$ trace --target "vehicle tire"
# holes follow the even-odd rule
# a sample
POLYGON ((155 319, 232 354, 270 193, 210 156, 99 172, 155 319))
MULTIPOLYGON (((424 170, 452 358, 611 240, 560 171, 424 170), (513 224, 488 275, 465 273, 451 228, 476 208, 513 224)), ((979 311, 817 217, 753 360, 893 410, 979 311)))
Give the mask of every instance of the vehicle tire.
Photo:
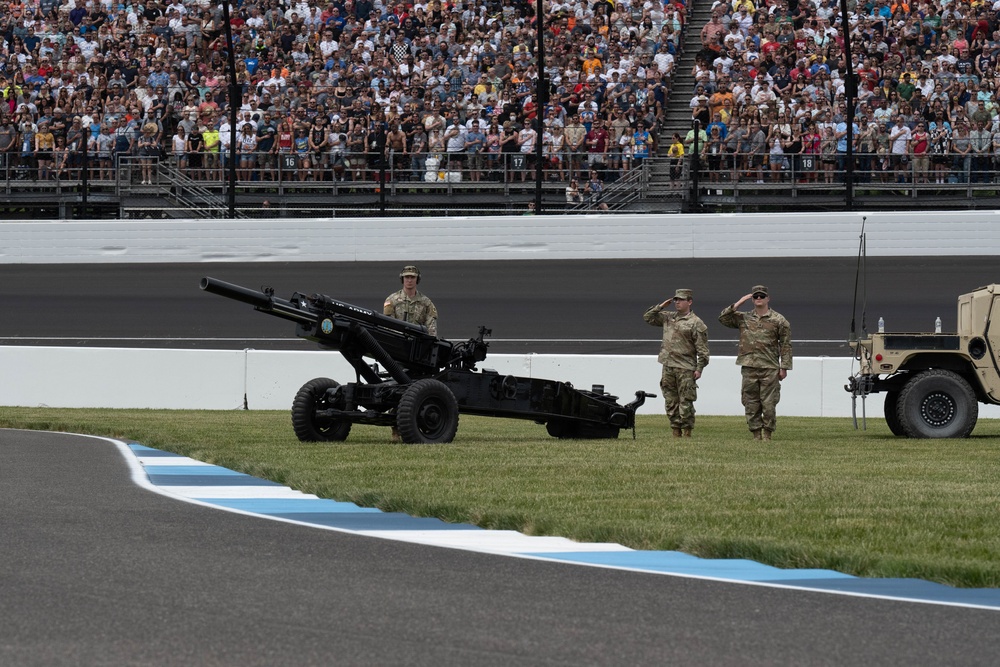
POLYGON ((397 429, 403 442, 408 443, 423 443, 430 444, 451 442, 456 434, 459 420, 458 404, 451 390, 443 383, 434 379, 423 379, 412 383, 404 392, 397 409, 397 429))
POLYGON ((899 391, 894 390, 886 392, 884 406, 884 413, 886 422, 893 435, 900 436, 905 436, 906 432, 899 420, 898 413, 899 391))
POLYGON ((327 390, 341 385, 330 378, 316 378, 303 385, 293 400, 292 411, 293 430, 300 441, 307 442, 343 441, 347 439, 352 426, 351 422, 317 417, 316 412, 340 406, 333 405, 328 398, 327 390))
POLYGON ((970 434, 978 419, 978 403, 974 391, 966 380, 956 373, 947 370, 931 369, 917 374, 905 384, 898 396, 897 418, 907 436, 915 438, 964 438, 970 434))

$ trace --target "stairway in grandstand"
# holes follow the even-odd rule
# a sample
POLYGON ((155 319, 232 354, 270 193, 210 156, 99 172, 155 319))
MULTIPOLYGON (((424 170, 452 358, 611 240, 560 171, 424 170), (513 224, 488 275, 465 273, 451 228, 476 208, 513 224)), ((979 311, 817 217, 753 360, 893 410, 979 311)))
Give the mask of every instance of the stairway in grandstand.
POLYGON ((679 133, 683 139, 691 127, 690 101, 694 94, 695 83, 692 73, 696 58, 701 48, 700 35, 701 30, 710 20, 713 3, 709 0, 699 0, 688 5, 688 14, 684 29, 682 52, 676 60, 669 102, 665 111, 665 118, 660 134, 659 155, 666 156, 672 134, 679 133))
MULTIPOLYGON (((700 34, 702 29, 710 20, 713 5, 710 0, 698 0, 687 5, 687 19, 685 23, 681 53, 676 57, 671 92, 660 134, 658 155, 665 158, 674 132, 684 138, 691 128, 691 118, 690 101, 694 94, 695 83, 692 71, 701 46, 700 34)), ((664 210, 680 206, 689 193, 686 187, 670 188, 669 165, 667 159, 661 159, 650 165, 649 187, 647 191, 647 199, 664 201, 664 210)), ((684 176, 681 182, 687 183, 688 174, 685 166, 684 176)))
MULTIPOLYGON (((160 194, 170 201, 172 208, 164 208, 161 201, 156 208, 170 214, 172 209, 178 211, 177 215, 181 217, 223 218, 229 217, 229 210, 224 198, 199 182, 190 178, 168 160, 160 160, 157 166, 158 183, 163 185, 160 194)), ((246 214, 237 209, 233 212, 235 218, 248 218, 246 214)), ((125 209, 136 208, 132 206, 125 209)))
POLYGON ((684 25, 679 52, 675 57, 675 65, 664 120, 660 128, 657 155, 659 159, 647 161, 642 177, 624 178, 606 188, 603 200, 612 211, 632 208, 638 198, 634 195, 641 179, 642 208, 679 213, 688 194, 687 188, 671 188, 669 176, 669 165, 666 158, 672 135, 676 132, 683 138, 691 128, 690 100, 694 93, 694 79, 692 72, 697 55, 701 48, 700 31, 710 19, 712 8, 711 0, 700 0, 687 4, 687 19, 684 25))

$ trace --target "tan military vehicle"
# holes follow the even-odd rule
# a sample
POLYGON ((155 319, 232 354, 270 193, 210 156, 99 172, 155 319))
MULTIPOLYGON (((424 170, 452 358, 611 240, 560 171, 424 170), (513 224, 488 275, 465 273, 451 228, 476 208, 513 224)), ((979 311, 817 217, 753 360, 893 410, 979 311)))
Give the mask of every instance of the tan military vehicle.
POLYGON ((856 398, 879 392, 885 392, 884 411, 886 421, 893 434, 917 438, 965 438, 972 432, 978 417, 978 402, 1000 405, 1000 285, 992 284, 958 297, 958 333, 876 333, 851 343, 861 367, 845 387, 856 398))

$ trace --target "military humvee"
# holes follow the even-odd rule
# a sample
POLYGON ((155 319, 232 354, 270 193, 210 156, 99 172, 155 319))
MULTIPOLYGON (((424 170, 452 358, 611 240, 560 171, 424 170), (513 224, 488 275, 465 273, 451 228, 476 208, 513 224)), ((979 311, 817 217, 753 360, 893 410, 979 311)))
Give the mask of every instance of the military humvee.
POLYGON ((861 367, 844 388, 855 397, 885 391, 884 413, 892 434, 917 438, 951 438, 966 437, 972 432, 978 417, 978 402, 1000 405, 1000 285, 992 284, 958 297, 958 333, 876 333, 851 343, 861 367), (992 327, 994 315, 998 318, 996 329, 992 327))

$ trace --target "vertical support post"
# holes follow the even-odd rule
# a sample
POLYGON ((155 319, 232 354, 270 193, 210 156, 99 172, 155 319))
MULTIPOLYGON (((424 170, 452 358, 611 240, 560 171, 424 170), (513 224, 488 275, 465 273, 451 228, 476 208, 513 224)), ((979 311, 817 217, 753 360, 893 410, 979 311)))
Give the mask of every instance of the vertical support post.
POLYGON ((228 186, 228 218, 235 219, 236 189, 236 160, 237 154, 236 135, 236 125, 238 121, 238 112, 241 104, 242 92, 236 80, 235 58, 230 16, 229 0, 223 0, 222 4, 224 25, 227 47, 228 87, 230 127, 230 141, 227 176, 228 186))

